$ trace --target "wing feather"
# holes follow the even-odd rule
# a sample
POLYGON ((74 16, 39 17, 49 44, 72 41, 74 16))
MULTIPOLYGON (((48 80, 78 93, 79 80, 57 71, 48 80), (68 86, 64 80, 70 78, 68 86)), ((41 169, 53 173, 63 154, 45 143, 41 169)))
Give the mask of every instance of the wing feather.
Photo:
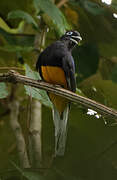
POLYGON ((67 78, 68 87, 71 91, 75 92, 76 90, 76 83, 75 72, 75 68, 74 61, 72 57, 73 56, 67 55, 69 56, 65 56, 63 59, 62 63, 64 72, 65 72, 66 80, 67 78))

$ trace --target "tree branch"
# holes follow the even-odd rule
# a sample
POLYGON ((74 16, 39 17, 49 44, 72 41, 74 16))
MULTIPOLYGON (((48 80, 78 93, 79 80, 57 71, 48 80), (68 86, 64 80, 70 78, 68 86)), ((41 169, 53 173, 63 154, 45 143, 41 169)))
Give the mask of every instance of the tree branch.
POLYGON ((22 134, 22 130, 18 121, 19 107, 19 102, 15 100, 13 100, 9 103, 9 107, 11 111, 10 116, 10 124, 15 136, 16 140, 17 147, 19 156, 20 164, 21 167, 24 168, 29 168, 30 166, 27 154, 25 141, 23 136, 22 134))
POLYGON ((9 71, 7 70, 11 71, 9 70, 15 70, 24 72, 25 70, 21 68, 17 67, 0 67, 0 70, 4 71, 2 70, 9 71))
POLYGON ((35 100, 33 100, 32 105, 32 115, 30 120, 29 133, 29 150, 31 163, 32 167, 38 168, 41 167, 42 161, 42 145, 41 134, 42 126, 41 109, 41 103, 39 101, 35 100))
POLYGON ((56 86, 58 85, 53 85, 42 81, 38 81, 27 77, 19 74, 19 73, 16 72, 12 70, 7 73, 3 74, 0 74, 0 82, 20 83, 26 85, 45 90, 49 92, 55 93, 56 95, 60 95, 60 96, 65 98, 71 101, 79 104, 87 108, 91 108, 95 110, 103 115, 106 115, 111 117, 112 118, 117 118, 117 111, 99 103, 90 99, 76 94, 70 91, 63 88, 56 86))

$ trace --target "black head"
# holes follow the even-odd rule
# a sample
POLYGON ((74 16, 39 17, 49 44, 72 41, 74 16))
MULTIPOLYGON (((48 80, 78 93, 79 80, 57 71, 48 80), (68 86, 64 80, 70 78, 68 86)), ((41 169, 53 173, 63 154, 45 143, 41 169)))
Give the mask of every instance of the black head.
POLYGON ((70 30, 72 31, 67 31, 61 38, 61 40, 69 40, 76 44, 78 44, 82 39, 79 32, 77 31, 70 30))
POLYGON ((74 48, 76 44, 80 44, 79 43, 82 39, 79 32, 71 30, 72 31, 68 31, 59 39, 63 41, 64 41, 64 42, 69 50, 72 50, 74 48))

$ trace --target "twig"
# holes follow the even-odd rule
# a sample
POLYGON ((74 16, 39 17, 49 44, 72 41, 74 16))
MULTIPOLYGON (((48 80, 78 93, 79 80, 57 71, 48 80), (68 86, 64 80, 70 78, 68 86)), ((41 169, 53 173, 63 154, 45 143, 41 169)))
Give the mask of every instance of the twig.
POLYGON ((14 71, 9 71, 9 72, 4 74, 0 74, 0 82, 20 83, 26 85, 45 90, 49 92, 56 93, 54 94, 60 95, 60 96, 65 98, 72 102, 78 103, 78 104, 82 105, 87 108, 91 108, 104 115, 107 115, 111 117, 112 118, 117 118, 117 111, 106 106, 96 102, 96 101, 90 99, 76 94, 70 91, 60 87, 42 81, 38 81, 27 77, 20 74, 14 71))
POLYGON ((56 6, 59 8, 64 5, 64 4, 68 2, 68 0, 61 0, 56 6))

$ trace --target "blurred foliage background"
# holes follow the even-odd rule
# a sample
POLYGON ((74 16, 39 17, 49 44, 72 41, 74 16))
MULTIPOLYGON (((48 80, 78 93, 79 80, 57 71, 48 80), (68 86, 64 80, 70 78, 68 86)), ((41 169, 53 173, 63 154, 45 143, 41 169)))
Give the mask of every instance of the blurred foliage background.
MULTIPOLYGON (((33 180, 40 179, 49 179, 89 180, 117 180, 117 126, 112 124, 116 121, 106 117, 101 117, 99 120, 92 116, 88 116, 85 109, 73 103, 69 117, 69 125, 67 145, 65 156, 53 159, 52 155, 54 150, 54 131, 51 112, 52 105, 45 92, 17 84, 16 85, 0 83, 0 179, 21 179, 22 177, 33 180), (27 143, 27 120, 29 117, 31 104, 38 99, 42 105, 41 111, 42 115, 42 144, 43 168, 37 172, 33 164, 31 171, 24 171, 19 166, 19 160, 17 150, 17 145, 14 134, 9 124, 11 111, 10 104, 14 98, 19 104, 19 109, 18 120, 22 129, 26 141, 27 143), (31 101, 30 94, 33 99, 31 101)), ((38 73, 35 72, 35 66, 38 55, 48 45, 59 38, 66 30, 74 29, 80 31, 83 40, 80 46, 74 49, 73 54, 76 66, 77 86, 80 92, 87 97, 95 100, 107 106, 117 109, 117 23, 117 0, 103 1, 99 0, 16 0, 0 0, 0 73, 4 73, 11 69, 13 69, 32 78, 39 79, 38 73)))

